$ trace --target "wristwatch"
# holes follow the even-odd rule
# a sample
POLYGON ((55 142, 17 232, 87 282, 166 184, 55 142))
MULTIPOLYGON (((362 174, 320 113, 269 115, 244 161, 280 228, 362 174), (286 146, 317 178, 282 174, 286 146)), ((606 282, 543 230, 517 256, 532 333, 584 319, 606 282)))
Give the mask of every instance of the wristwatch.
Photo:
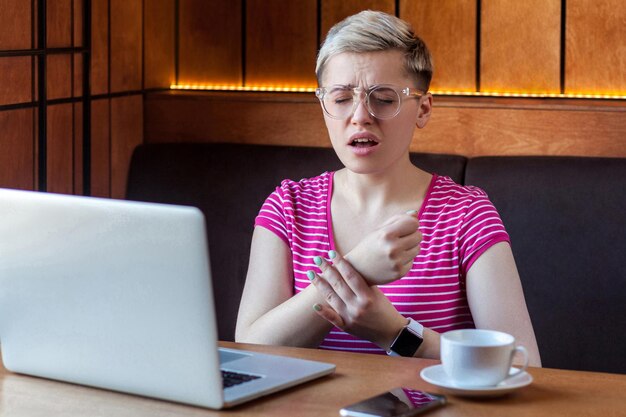
POLYGON ((408 318, 408 324, 401 330, 392 343, 389 350, 387 351, 387 355, 394 356, 413 357, 415 353, 423 342, 423 334, 424 326, 411 318, 408 318))

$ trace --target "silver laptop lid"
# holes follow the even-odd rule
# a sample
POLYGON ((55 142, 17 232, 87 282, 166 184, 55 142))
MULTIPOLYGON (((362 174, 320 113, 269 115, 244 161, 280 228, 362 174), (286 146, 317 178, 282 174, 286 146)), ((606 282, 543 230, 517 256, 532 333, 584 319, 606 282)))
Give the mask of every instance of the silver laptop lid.
POLYGON ((11 371, 215 408, 223 406, 223 394, 218 361, 217 338, 204 220, 200 211, 195 208, 0 189, 0 345, 5 367, 11 371))

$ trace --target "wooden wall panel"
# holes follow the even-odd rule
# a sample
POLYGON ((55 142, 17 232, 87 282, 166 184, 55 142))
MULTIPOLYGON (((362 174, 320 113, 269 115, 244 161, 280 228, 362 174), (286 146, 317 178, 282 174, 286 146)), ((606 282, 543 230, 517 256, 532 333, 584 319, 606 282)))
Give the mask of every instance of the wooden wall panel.
POLYGON ((434 2, 430 0, 400 0, 400 17, 412 24, 415 33, 425 41, 432 55, 434 64, 434 72, 430 89, 440 91, 476 91, 476 9, 476 0, 439 0, 434 2))
POLYGON ((72 194, 74 191, 74 173, 73 169, 74 161, 72 104, 59 104, 47 107, 47 191, 58 193, 72 194))
POLYGON ((48 99, 67 98, 72 96, 72 56, 67 54, 56 54, 47 56, 47 64, 46 73, 47 77, 46 86, 48 99))
POLYGON ((83 46, 83 2, 80 0, 73 0, 73 7, 74 5, 73 13, 73 17, 74 21, 73 26, 74 30, 72 34, 72 46, 79 47, 83 46))
MULTIPOLYGON (((72 36, 72 45, 75 47, 83 47, 83 2, 81 1, 73 0, 74 9, 73 13, 74 25, 73 23, 74 30, 72 36)), ((82 94, 82 89, 83 63, 82 54, 74 54, 73 60, 72 62, 74 75, 73 90, 73 97, 80 97, 82 94)))
POLYGON ((243 79, 242 70, 242 9, 241 0, 210 2, 203 0, 179 0, 179 84, 213 84, 224 85, 231 84, 240 85, 243 79))
POLYGON ((74 188, 75 194, 83 194, 83 118, 83 112, 82 111, 83 107, 82 103, 73 103, 73 137, 74 159, 73 166, 74 188))
POLYGON ((168 87, 175 82, 175 38, 174 34, 175 20, 175 0, 146 0, 144 4, 144 84, 145 88, 149 88, 168 87))
POLYGON ((31 66, 32 58, 28 57, 4 57, 0 59, 0 80, 2 84, 0 87, 0 105, 28 102, 32 100, 31 77, 32 71, 31 66))
POLYGON ((31 1, 17 0, 2 0, 0 3, 0 50, 13 49, 27 49, 31 47, 31 1))
POLYGON ((496 91, 546 93, 560 93, 560 66, 561 0, 529 0, 525 1, 509 0, 482 0, 481 33, 481 62, 480 87, 481 91, 496 91))
POLYGON ((110 197, 110 154, 111 150, 110 139, 110 106, 109 99, 100 99, 91 101, 91 159, 90 163, 91 167, 91 195, 99 197, 110 197))
POLYGON ((95 95, 109 93, 109 56, 108 33, 108 21, 109 7, 108 0, 91 0, 91 21, 92 25, 91 30, 91 72, 90 76, 91 88, 91 93, 95 95))
POLYGON ((143 142, 143 99, 142 95, 135 95, 111 99, 111 197, 116 198, 124 198, 126 194, 126 185, 129 165, 133 149, 143 142))
POLYGON ((73 86, 73 97, 81 97, 83 88, 83 59, 82 54, 75 54, 72 58, 73 71, 74 75, 73 86))
MULTIPOLYGON (((615 103, 605 102, 546 100, 454 98, 436 97, 433 115, 426 128, 416 130, 410 150, 422 152, 449 153, 468 156, 501 155, 560 155, 626 157, 626 107, 615 103)), ((145 142, 225 142, 330 147, 328 136, 317 100, 309 94, 274 95, 270 94, 239 94, 215 93, 202 95, 191 93, 159 93, 147 95, 145 105, 145 142), (258 132, 272 132, 260 136, 258 132)))
POLYGON ((317 47, 317 0, 284 1, 280 0, 248 0, 246 18, 247 23, 246 48, 246 85, 299 86, 315 86, 315 62, 317 47))
POLYGON ((395 0, 321 0, 321 31, 320 38, 322 43, 327 33, 333 25, 351 15, 363 10, 376 10, 385 12, 389 14, 395 15, 395 0))
POLYGON ((47 22, 47 46, 51 48, 56 47, 68 47, 72 45, 72 33, 71 29, 72 25, 72 0, 55 0, 46 2, 47 22))
POLYGON ((531 100, 527 101, 478 102, 471 100, 465 103, 445 102, 437 106, 426 128, 416 132, 411 149, 419 152, 451 153, 469 156, 498 155, 544 155, 626 157, 626 107, 606 107, 601 103, 579 102, 575 105, 568 105, 558 101, 551 104, 540 104, 531 100))
POLYGON ((142 90, 142 0, 110 0, 111 14, 110 31, 110 68, 111 92, 142 90))
POLYGON ((300 95, 280 94, 279 98, 274 94, 261 94, 257 95, 218 93, 203 96, 195 95, 161 93, 147 95, 145 105, 146 142, 225 142, 271 144, 291 144, 297 146, 330 146, 319 103, 312 93, 304 98, 300 95), (259 132, 271 132, 271 134, 259 134, 259 132))
POLYGON ((626 95, 626 3, 622 0, 568 0, 566 12, 566 43, 565 88, 567 93, 615 94, 626 95))
POLYGON ((33 109, 18 109, 20 110, 0 111, 0 150, 0 187, 14 188, 32 190, 34 187, 34 156, 33 133, 33 109))

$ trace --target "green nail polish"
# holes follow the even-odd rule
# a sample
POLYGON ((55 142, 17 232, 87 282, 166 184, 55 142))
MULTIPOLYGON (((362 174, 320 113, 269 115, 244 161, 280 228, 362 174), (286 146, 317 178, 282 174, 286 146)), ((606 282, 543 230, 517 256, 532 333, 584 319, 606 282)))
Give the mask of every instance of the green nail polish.
POLYGON ((307 274, 308 279, 311 281, 315 278, 315 274, 314 271, 310 270, 308 270, 306 274, 307 274))
POLYGON ((314 262, 317 266, 321 266, 322 262, 322 258, 319 256, 315 256, 313 260, 314 260, 314 262))
POLYGON ((415 210, 409 210, 405 212, 407 213, 406 214, 410 215, 414 215, 418 212, 415 210))
POLYGON ((313 307, 314 310, 319 312, 319 310, 320 312, 322 308, 321 305, 318 304, 314 304, 313 307))
POLYGON ((332 259, 336 258, 337 254, 337 252, 333 250, 330 250, 328 253, 329 258, 332 259))

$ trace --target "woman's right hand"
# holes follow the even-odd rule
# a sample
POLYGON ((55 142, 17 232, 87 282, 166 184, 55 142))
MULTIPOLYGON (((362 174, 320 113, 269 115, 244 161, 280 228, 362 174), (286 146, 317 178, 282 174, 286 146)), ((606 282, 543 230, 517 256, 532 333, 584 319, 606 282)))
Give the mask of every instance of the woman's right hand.
POLYGON ((410 211, 404 214, 395 215, 381 226, 369 234, 353 249, 345 257, 350 263, 365 279, 371 285, 380 285, 399 279, 409 271, 413 263, 414 258, 419 254, 422 235, 418 228, 419 224, 416 211, 410 211))

